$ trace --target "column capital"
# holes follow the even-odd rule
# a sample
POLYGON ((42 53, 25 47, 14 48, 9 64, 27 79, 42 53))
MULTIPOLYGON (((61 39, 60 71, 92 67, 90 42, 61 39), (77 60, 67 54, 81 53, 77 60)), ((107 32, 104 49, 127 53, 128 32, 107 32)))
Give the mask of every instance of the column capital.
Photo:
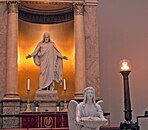
POLYGON ((10 1, 7 1, 8 9, 8 13, 18 13, 18 1, 12 1, 14 0, 10 1))
POLYGON ((82 3, 74 3, 74 14, 77 15, 84 15, 84 3, 80 2, 82 3))

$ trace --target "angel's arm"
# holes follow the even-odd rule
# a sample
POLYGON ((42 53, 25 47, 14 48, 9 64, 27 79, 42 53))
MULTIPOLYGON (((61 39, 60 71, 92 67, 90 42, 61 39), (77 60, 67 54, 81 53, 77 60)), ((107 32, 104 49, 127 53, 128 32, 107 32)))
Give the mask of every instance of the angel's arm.
POLYGON ((79 125, 84 126, 88 126, 86 121, 89 120, 90 117, 82 117, 81 115, 81 111, 82 109, 81 104, 78 104, 76 108, 76 121, 79 125))
POLYGON ((100 105, 96 103, 97 109, 97 116, 101 117, 99 118, 104 118, 104 115, 102 109, 100 105))

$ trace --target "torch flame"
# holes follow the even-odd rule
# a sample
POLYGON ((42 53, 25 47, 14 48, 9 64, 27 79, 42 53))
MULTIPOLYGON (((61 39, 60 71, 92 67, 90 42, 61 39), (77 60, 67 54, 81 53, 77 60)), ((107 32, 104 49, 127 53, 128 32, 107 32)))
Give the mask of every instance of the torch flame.
POLYGON ((128 62, 123 61, 125 62, 122 63, 121 70, 124 71, 130 70, 130 67, 128 66, 128 62))

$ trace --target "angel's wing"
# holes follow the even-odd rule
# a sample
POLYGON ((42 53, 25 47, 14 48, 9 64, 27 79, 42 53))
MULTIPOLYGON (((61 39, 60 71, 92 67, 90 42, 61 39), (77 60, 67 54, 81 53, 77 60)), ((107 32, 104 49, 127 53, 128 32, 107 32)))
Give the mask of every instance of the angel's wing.
POLYGON ((78 104, 78 102, 74 100, 72 100, 69 102, 68 109, 68 118, 69 130, 77 130, 76 117, 76 107, 78 104))
POLYGON ((99 102, 98 100, 96 104, 100 105, 101 109, 103 109, 103 100, 99 100, 99 102))

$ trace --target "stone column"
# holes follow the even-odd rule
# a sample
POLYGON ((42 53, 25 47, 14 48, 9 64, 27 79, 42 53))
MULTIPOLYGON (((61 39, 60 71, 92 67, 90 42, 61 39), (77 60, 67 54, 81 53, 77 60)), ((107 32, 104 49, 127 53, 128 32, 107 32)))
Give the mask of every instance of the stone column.
POLYGON ((95 88, 96 92, 96 98, 97 100, 101 99, 100 86, 100 68, 99 64, 100 60, 99 56, 100 52, 99 53, 100 48, 99 45, 98 24, 99 22, 97 18, 98 14, 98 0, 87 0, 86 4, 85 5, 85 10, 86 14, 84 18, 85 28, 85 34, 86 54, 86 86, 91 86, 95 88))
POLYGON ((4 98, 19 98, 18 93, 18 71, 17 58, 18 38, 18 2, 16 1, 10 1, 6 4, 8 4, 8 25, 7 46, 7 78, 6 80, 7 84, 6 89, 6 93, 4 98))
POLYGON ((82 99, 83 95, 82 96, 83 91, 86 86, 85 75, 85 43, 84 26, 84 4, 82 3, 76 3, 74 6, 74 27, 75 43, 75 99, 82 99))
MULTIPOLYGON (((3 114, 9 115, 14 114, 19 114, 20 110, 20 99, 18 95, 18 74, 17 59, 18 35, 18 2, 13 0, 7 2, 8 10, 8 17, 7 30, 8 28, 7 35, 7 70, 6 85, 7 83, 6 89, 6 93, 2 101, 3 114)), ((5 128, 19 128, 19 118, 17 117, 4 117, 2 127, 5 128)))

